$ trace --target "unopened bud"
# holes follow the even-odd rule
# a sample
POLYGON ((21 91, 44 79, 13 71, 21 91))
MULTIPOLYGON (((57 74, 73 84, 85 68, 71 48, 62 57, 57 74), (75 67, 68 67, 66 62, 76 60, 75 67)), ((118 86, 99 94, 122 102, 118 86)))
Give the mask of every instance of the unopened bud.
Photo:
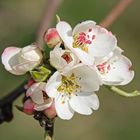
POLYGON ((62 42, 62 41, 56 29, 57 28, 51 28, 47 30, 44 35, 44 41, 50 48, 54 48, 54 47, 62 42))
POLYGON ((31 99, 27 99, 24 103, 23 108, 23 112, 27 114, 28 115, 32 115, 34 112, 34 104, 31 99))
POLYGON ((54 102, 51 106, 43 111, 46 116, 51 119, 56 117, 56 112, 54 102))

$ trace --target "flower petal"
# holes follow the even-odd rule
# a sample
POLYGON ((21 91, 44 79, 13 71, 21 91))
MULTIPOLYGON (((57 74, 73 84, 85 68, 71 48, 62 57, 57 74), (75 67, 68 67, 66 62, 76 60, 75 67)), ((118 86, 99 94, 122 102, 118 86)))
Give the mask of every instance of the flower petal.
POLYGON ((72 118, 74 113, 73 109, 70 107, 67 99, 66 98, 64 102, 61 95, 62 94, 57 94, 57 97, 55 99, 55 106, 57 114, 61 119, 68 120, 72 118))
POLYGON ((61 21, 56 25, 56 29, 61 38, 66 46, 68 47, 72 47, 73 40, 72 33, 72 29, 70 25, 66 22, 65 21, 61 21))
MULTIPOLYGON (((35 91, 30 95, 30 96, 34 103, 39 104, 43 104, 44 102, 43 95, 42 91, 37 91, 39 92, 35 91)), ((36 90, 36 89, 35 88, 35 90, 36 90)))
POLYGON ((53 99, 52 98, 48 98, 43 104, 36 104, 34 107, 35 110, 40 111, 44 110, 48 108, 52 105, 53 101, 53 99))
POLYGON ((118 55, 120 56, 115 56, 110 59, 106 65, 107 65, 111 68, 104 74, 101 74, 101 76, 103 80, 104 84, 109 85, 125 85, 129 83, 131 80, 132 82, 132 80, 134 76, 134 71, 130 70, 130 68, 132 65, 130 60, 126 57, 122 55, 118 55))
POLYGON ((99 107, 99 101, 98 96, 94 93, 93 93, 90 95, 87 94, 89 93, 83 93, 81 94, 80 92, 78 97, 81 98, 81 101, 82 99, 85 104, 88 104, 86 105, 94 110, 97 110, 99 107))
POLYGON ((92 29, 96 24, 97 23, 91 20, 86 20, 88 21, 84 21, 76 25, 74 29, 73 30, 73 36, 75 33, 84 32, 91 28, 92 29))
POLYGON ((38 65, 38 61, 27 61, 25 62, 24 62, 17 64, 16 65, 12 67, 14 71, 16 71, 20 73, 24 74, 28 71, 32 70, 38 65))
POLYGON ((27 98, 29 95, 33 101, 34 102, 37 104, 43 104, 44 103, 43 92, 41 91, 44 91, 44 88, 46 84, 45 82, 39 82, 41 83, 37 83, 33 84, 27 91, 26 94, 27 98))
POLYGON ((77 57, 81 60, 83 64, 88 65, 93 65, 94 61, 94 57, 93 57, 79 48, 77 48, 69 47, 70 50, 76 55, 77 55, 77 57))
POLYGON ((87 115, 88 115, 92 114, 92 110, 90 108, 86 103, 85 105, 85 101, 84 101, 80 98, 79 97, 79 96, 74 95, 72 96, 71 97, 71 98, 69 102, 70 102, 70 105, 73 110, 80 114, 87 115))
POLYGON ((58 92, 57 89, 58 87, 61 83, 61 76, 59 72, 55 72, 50 78, 47 83, 45 89, 46 92, 49 97, 55 97, 56 96, 58 92))
POLYGON ((93 42, 89 48, 89 52, 91 56, 92 55, 95 57, 103 57, 107 55, 114 50, 117 45, 117 41, 116 37, 108 32, 105 28, 101 28, 100 26, 94 26, 93 30, 95 35, 95 38, 93 42))
POLYGON ((99 86, 101 85, 101 82, 97 73, 94 69, 92 69, 85 65, 81 64, 76 66, 70 71, 70 75, 72 73, 74 73, 77 78, 78 81, 76 81, 80 84, 81 88, 81 91, 86 92, 91 92, 99 90, 99 86))
POLYGON ((18 64, 17 60, 18 62, 18 55, 21 50, 21 48, 13 47, 10 47, 6 48, 2 54, 1 58, 2 60, 3 65, 4 65, 6 70, 13 74, 18 75, 22 74, 22 72, 14 71, 12 68, 12 66, 16 64, 17 62, 18 64))
MULTIPOLYGON (((27 46, 23 48, 22 47, 21 54, 21 58, 25 60, 24 61, 26 60, 31 61, 39 61, 38 64, 40 62, 42 58, 42 54, 40 48, 35 45, 29 45, 27 46)), ((23 61, 22 59, 21 61, 23 61)))
POLYGON ((97 65, 103 63, 107 61, 112 57, 115 55, 122 55, 120 54, 124 51, 119 47, 117 46, 114 51, 113 51, 110 53, 108 53, 110 54, 104 57, 99 57, 95 58, 95 65, 97 65))

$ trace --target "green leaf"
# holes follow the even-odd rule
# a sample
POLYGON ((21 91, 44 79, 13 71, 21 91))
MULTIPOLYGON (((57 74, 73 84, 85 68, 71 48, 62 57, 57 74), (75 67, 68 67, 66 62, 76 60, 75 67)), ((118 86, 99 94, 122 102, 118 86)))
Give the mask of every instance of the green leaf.
POLYGON ((42 82, 46 80, 49 76, 51 73, 51 71, 47 68, 45 66, 41 66, 37 68, 35 69, 37 70, 34 70, 30 71, 31 77, 37 82, 42 82))

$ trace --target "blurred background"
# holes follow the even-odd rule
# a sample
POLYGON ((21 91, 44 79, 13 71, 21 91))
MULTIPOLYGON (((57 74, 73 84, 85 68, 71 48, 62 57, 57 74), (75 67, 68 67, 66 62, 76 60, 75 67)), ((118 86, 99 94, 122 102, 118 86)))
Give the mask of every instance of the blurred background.
MULTIPOLYGON (((90 116, 84 116, 76 114, 71 121, 64 121, 57 118, 55 124, 55 139, 58 140, 78 140, 76 139, 85 140, 140 140, 140 97, 132 98, 125 98, 110 92, 106 89, 102 88, 98 94, 100 101, 100 106, 99 110, 94 113, 90 116)), ((0 0, 0 56, 3 51, 5 47, 13 45, 15 46, 22 47, 30 44, 35 41, 35 36, 45 8, 46 8, 46 0, 0 0)), ((135 71, 135 79, 128 85, 122 88, 129 91, 140 89, 140 43, 140 14, 139 16, 140 8, 140 0, 135 0, 134 2, 113 25, 109 28, 116 36, 118 40, 118 45, 125 51, 124 54, 132 60, 133 64, 133 68, 135 71)), ((118 0, 64 0, 56 13, 64 20, 69 22, 73 27, 79 22, 83 20, 89 19, 94 20, 98 23, 103 19, 112 8, 114 6, 117 4, 118 0)), ((0 140, 22 140, 26 139, 43 140, 43 135, 44 131, 34 119, 30 116, 28 116, 18 111, 14 107, 14 120, 10 123, 3 123, 0 127, 0 140)), ((2 64, 0 62, 0 97, 6 96, 5 95, 20 84, 25 78, 25 76, 14 76, 6 72, 2 64)), ((21 101, 22 97, 20 97, 14 104, 22 105, 21 101)), ((51 25, 53 27, 56 23, 55 16, 51 25)))

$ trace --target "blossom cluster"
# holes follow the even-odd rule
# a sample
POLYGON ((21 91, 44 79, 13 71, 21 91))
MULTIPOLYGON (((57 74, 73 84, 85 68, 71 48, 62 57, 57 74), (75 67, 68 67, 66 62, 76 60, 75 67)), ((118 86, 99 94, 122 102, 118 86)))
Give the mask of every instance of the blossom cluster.
POLYGON ((64 21, 59 21, 55 28, 51 28, 46 31, 43 38, 44 40, 45 47, 39 46, 35 44, 30 45, 23 48, 9 47, 5 49, 2 55, 2 62, 6 70, 15 75, 22 75, 26 73, 30 73, 30 79, 28 83, 26 95, 27 99, 24 104, 24 112, 28 114, 32 114, 36 111, 42 111, 46 116, 53 119, 56 115, 62 119, 68 120, 72 118, 75 112, 85 115, 90 115, 95 110, 99 109, 99 101, 98 97, 95 92, 99 90, 101 85, 126 85, 133 79, 134 75, 134 71, 130 70, 132 65, 130 60, 122 54, 123 50, 117 45, 117 40, 115 36, 109 31, 102 27, 98 25, 93 21, 88 20, 77 24, 73 30, 68 23, 64 21))

